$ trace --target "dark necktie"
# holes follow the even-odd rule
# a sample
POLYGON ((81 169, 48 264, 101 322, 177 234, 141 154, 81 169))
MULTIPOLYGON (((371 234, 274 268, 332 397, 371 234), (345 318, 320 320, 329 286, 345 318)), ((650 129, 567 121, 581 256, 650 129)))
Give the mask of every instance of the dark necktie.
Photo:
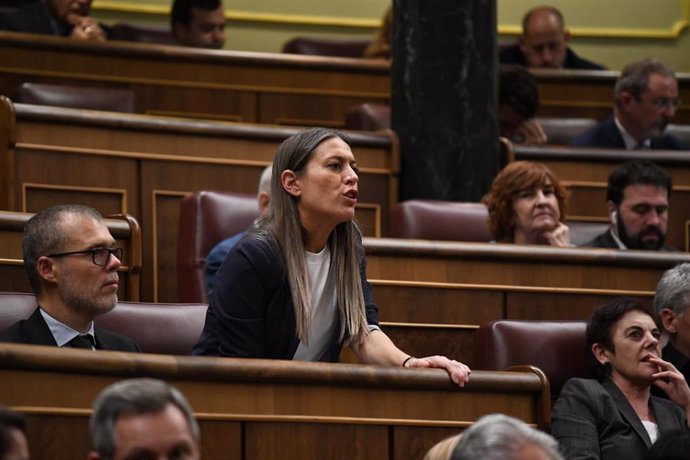
POLYGON ((82 334, 84 335, 79 335, 74 338, 68 342, 69 346, 74 348, 89 349, 94 349, 92 337, 88 334, 82 334))

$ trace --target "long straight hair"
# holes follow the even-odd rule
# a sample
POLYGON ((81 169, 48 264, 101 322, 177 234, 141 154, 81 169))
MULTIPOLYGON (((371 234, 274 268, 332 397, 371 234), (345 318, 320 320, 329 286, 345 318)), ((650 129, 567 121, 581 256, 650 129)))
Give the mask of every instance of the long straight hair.
MULTIPOLYGON (((257 226, 256 233, 259 237, 271 239, 277 243, 286 268, 296 320, 298 338, 304 343, 308 343, 312 308, 305 245, 306 233, 300 222, 297 204, 299 199, 289 194, 282 186, 281 177, 284 170, 292 170, 298 178, 303 175, 315 149, 324 141, 337 136, 350 146, 350 140, 343 134, 337 131, 325 128, 311 128, 291 136, 280 145, 274 158, 271 183, 271 198, 268 211, 257 226)), ((354 221, 350 220, 337 225, 330 235, 327 243, 331 254, 329 274, 335 280, 337 305, 340 318, 340 340, 351 337, 359 341, 368 333, 361 277, 359 267, 361 259, 364 255, 359 229, 354 221)))

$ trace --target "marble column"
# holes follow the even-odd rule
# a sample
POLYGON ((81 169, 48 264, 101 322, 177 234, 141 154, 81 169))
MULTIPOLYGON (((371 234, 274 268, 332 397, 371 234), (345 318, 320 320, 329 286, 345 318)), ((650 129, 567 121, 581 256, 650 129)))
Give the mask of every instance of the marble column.
POLYGON ((394 0, 394 18, 392 42, 392 126, 399 136, 402 160, 400 183, 400 200, 418 198, 463 201, 478 201, 488 189, 499 168, 498 128, 496 118, 496 0, 394 0))

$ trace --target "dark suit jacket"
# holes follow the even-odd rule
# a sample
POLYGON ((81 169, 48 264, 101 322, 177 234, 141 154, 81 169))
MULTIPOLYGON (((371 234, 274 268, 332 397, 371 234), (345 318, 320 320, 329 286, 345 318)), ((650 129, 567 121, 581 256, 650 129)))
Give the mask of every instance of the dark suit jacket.
MULTIPOLYGON (((571 141, 570 146, 609 148, 626 149, 623 138, 614 121, 614 115, 600 123, 589 130, 581 134, 571 141)), ((652 138, 650 148, 657 150, 689 150, 688 146, 676 137, 667 134, 660 137, 652 138)))
MULTIPOLYGON (((567 48, 563 68, 566 69, 593 70, 605 70, 605 67, 580 57, 569 48, 567 48)), ((528 63, 521 51, 518 44, 502 47, 499 52, 499 62, 503 64, 520 65, 524 67, 528 67, 528 63)))
POLYGON ((28 2, 27 4, 13 11, 9 11, 0 15, 0 30, 4 30, 49 35, 60 35, 65 36, 71 34, 71 27, 55 23, 51 19, 51 17, 42 1, 38 1, 28 2))
MULTIPOLYGON (((300 343, 296 333, 296 320, 287 273, 279 248, 276 243, 250 235, 242 239, 231 249, 216 275, 216 279, 208 307, 203 332, 190 354, 234 357, 280 359, 292 360, 300 343)), ((370 286, 366 279, 364 255, 360 269, 368 325, 378 325, 378 307, 374 304, 370 286)), ((334 362, 339 360, 342 342, 339 338, 339 324, 323 360, 334 362)))
MULTIPOLYGON (((28 319, 19 321, 0 333, 0 342, 20 343, 36 345, 58 346, 38 307, 28 319)), ((96 349, 103 350, 133 352, 139 352, 140 350, 136 343, 132 339, 104 329, 99 328, 95 328, 96 349)))
MULTIPOLYGON (((586 243, 579 246, 582 247, 603 248, 612 249, 620 249, 613 237, 611 233, 610 227, 608 230, 586 243)), ((679 250, 669 245, 664 244, 660 250, 661 251, 674 252, 678 252, 679 250)))
MULTIPOLYGON (((625 397, 615 384, 608 378, 601 383, 592 379, 573 378, 567 382, 553 408, 552 415, 552 434, 558 441, 566 459, 640 460, 651 445, 651 441, 641 421, 625 397)), ((682 409, 671 401, 651 396, 650 404, 658 425, 660 435, 675 430, 687 430, 686 418, 682 409)))

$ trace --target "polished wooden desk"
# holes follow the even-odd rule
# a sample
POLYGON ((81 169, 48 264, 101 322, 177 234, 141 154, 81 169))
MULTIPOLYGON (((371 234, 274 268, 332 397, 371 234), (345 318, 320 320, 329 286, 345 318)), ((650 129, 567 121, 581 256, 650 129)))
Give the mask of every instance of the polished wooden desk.
MULTIPOLYGON (((56 203, 75 202, 89 204, 105 214, 128 213, 136 217, 144 228, 142 286, 142 300, 176 302, 177 296, 176 254, 179 203, 183 195, 200 190, 213 190, 256 193, 261 170, 271 162, 279 143, 299 130, 294 128, 79 110, 17 104, 13 106, 7 99, 0 99, 0 120, 10 126, 16 125, 16 132, 0 131, 0 164, 8 165, 1 175, 5 189, 0 195, 5 201, 1 208, 23 211, 35 211, 56 203)), ((360 194, 357 215, 365 235, 378 236, 387 234, 389 213, 398 196, 399 151, 396 135, 389 131, 384 133, 351 133, 352 148, 360 168, 360 194)))
MULTIPOLYGON (((23 264, 22 245, 22 237, 25 224, 32 217, 34 213, 0 211, 0 291, 15 291, 32 292, 23 264)), ((136 219, 129 215, 120 215, 105 219, 107 227, 119 246, 125 249, 121 267, 118 271, 120 275, 120 282, 118 295, 120 299, 125 300, 138 301, 140 289, 139 280, 142 263, 142 242, 141 229, 136 219)))
POLYGON ((314 125, 343 127, 347 110, 352 106, 366 102, 384 102, 390 98, 389 65, 386 61, 214 50, 125 42, 89 43, 54 37, 6 32, 0 32, 0 94, 12 96, 16 88, 25 81, 52 82, 84 86, 104 86, 128 88, 135 92, 137 112, 158 115, 171 115, 252 123, 264 123, 309 126, 314 125))
POLYGON ((683 253, 661 253, 653 251, 623 251, 576 248, 557 248, 503 244, 442 242, 434 241, 364 238, 368 264, 367 273, 379 311, 383 329, 401 349, 418 356, 444 354, 472 365, 474 333, 479 325, 497 319, 562 320, 585 320, 597 306, 613 297, 624 295, 641 297, 650 301, 662 272, 680 263, 690 262, 690 255, 683 253))
POLYGON ((634 151, 607 149, 561 147, 553 146, 533 147, 515 146, 515 159, 537 161, 548 165, 563 183, 573 192, 569 204, 568 219, 608 222, 606 207, 606 191, 609 174, 619 165, 630 160, 652 161, 662 167, 671 176, 673 183, 673 190, 670 198, 669 221, 667 233, 667 242, 673 246, 686 252, 690 251, 690 243, 688 239, 688 229, 690 225, 690 152, 683 151, 640 150, 634 151))
POLYGON ((203 457, 208 460, 233 458, 249 460, 291 458, 312 459, 341 458, 406 460, 419 459, 433 444, 447 436, 461 431, 483 414, 503 412, 545 429, 549 427, 550 405, 548 384, 540 370, 525 368, 518 372, 474 372, 468 385, 462 390, 453 385, 444 371, 384 368, 356 365, 263 360, 251 360, 101 352, 20 345, 0 344, 0 402, 28 415, 28 436, 33 458, 54 460, 86 458, 89 445, 87 424, 94 398, 108 384, 130 377, 152 377, 166 380, 182 391, 189 401, 201 426, 203 457))
MULTIPOLYGON (((0 31, 0 94, 12 96, 17 86, 26 81, 55 82, 66 84, 131 88, 135 93, 138 113, 179 115, 247 122, 298 125, 344 126, 346 112, 352 106, 366 102, 385 103, 390 101, 390 65, 385 61, 373 60, 193 49, 181 47, 121 42, 98 43, 82 42, 59 38, 0 31)), ((612 113, 614 84, 620 72, 538 69, 533 71, 537 77, 541 100, 540 116, 606 118, 612 113)), ((678 74, 681 100, 690 101, 690 75, 678 74)), ((690 124, 690 111, 686 101, 674 122, 690 124)))

